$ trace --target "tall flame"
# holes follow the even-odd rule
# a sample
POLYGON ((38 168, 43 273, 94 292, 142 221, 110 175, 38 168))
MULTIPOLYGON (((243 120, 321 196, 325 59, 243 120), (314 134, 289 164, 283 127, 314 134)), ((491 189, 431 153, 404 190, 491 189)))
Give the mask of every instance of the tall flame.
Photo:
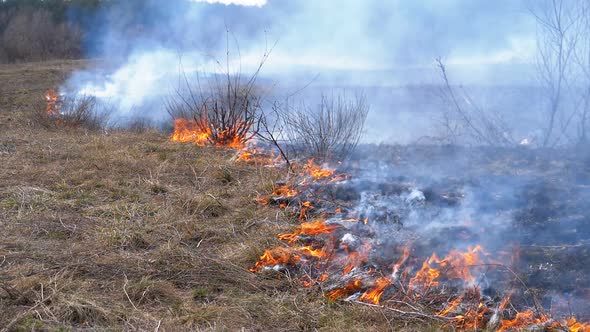
POLYGON ((210 132, 202 132, 196 121, 194 119, 188 120, 184 118, 179 118, 174 120, 174 131, 171 137, 171 140, 177 142, 192 142, 203 147, 207 142, 210 136, 210 132))

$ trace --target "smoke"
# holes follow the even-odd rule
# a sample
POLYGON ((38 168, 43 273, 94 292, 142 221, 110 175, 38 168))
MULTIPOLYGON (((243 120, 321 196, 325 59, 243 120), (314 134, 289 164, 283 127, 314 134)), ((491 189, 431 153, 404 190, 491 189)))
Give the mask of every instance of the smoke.
POLYGON ((275 99, 308 86, 298 97, 303 99, 315 97, 317 91, 341 87, 364 90, 371 101, 372 112, 369 116, 369 127, 374 128, 365 141, 384 141, 409 142, 418 138, 433 123, 429 119, 441 104, 421 105, 424 100, 404 86, 429 85, 440 82, 432 61, 439 56, 444 57, 457 84, 526 84, 531 76, 529 63, 534 50, 534 22, 519 1, 502 0, 494 3, 454 1, 424 1, 417 3, 405 1, 319 1, 209 0, 205 1, 183 0, 165 1, 149 0, 107 3, 94 19, 88 19, 86 49, 88 56, 102 59, 97 67, 75 73, 62 88, 64 93, 81 93, 93 95, 113 105, 115 116, 121 122, 137 116, 163 122, 169 120, 162 106, 163 100, 178 88, 182 74, 217 73, 226 70, 226 51, 229 51, 230 71, 248 73, 256 68, 264 52, 276 43, 261 73, 276 89, 275 99), (388 135, 381 120, 394 125, 395 135, 388 135))

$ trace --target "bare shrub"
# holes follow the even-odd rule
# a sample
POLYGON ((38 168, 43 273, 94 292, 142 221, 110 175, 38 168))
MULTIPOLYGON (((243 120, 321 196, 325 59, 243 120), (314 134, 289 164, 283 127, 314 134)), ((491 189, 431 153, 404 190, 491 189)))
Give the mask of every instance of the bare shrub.
POLYGON ((5 22, 5 27, 2 34, 0 43, 2 51, 3 60, 8 62, 46 60, 52 58, 71 58, 78 57, 81 53, 81 49, 82 31, 78 25, 65 23, 67 22, 57 23, 55 22, 51 13, 44 9, 24 9, 16 11, 14 15, 8 19, 4 17, 5 22))
POLYGON ((297 157, 311 157, 320 162, 343 160, 352 152, 358 143, 362 134, 369 107, 363 94, 352 99, 347 98, 344 94, 332 95, 322 95, 317 108, 311 108, 302 103, 296 107, 285 106, 281 107, 275 106, 275 122, 272 126, 266 125, 263 136, 268 141, 274 141, 275 145, 280 146, 282 141, 285 146, 281 147, 281 151, 287 151, 297 157))
POLYGON ((62 118, 66 126, 81 127, 92 130, 101 130, 107 126, 110 114, 111 113, 108 106, 100 104, 94 96, 80 95, 66 98, 64 99, 62 111, 63 113, 62 118))
POLYGON ((40 108, 36 113, 36 121, 45 127, 62 127, 81 128, 98 131, 107 127, 111 113, 111 109, 106 105, 100 104, 94 96, 80 95, 60 97, 54 103, 48 103, 46 107, 40 108))
POLYGON ((504 120, 499 115, 479 107, 467 92, 462 88, 458 90, 451 85, 448 77, 446 68, 441 59, 439 57, 436 61, 443 83, 441 94, 443 101, 447 104, 448 108, 443 111, 441 124, 443 129, 442 134, 436 139, 443 143, 448 144, 454 144, 461 143, 478 145, 497 146, 512 146, 516 144, 511 134, 512 130, 504 120))
POLYGON ((136 117, 131 120, 125 127, 125 129, 132 132, 141 133, 147 132, 151 130, 154 130, 157 126, 149 119, 142 117, 136 117))

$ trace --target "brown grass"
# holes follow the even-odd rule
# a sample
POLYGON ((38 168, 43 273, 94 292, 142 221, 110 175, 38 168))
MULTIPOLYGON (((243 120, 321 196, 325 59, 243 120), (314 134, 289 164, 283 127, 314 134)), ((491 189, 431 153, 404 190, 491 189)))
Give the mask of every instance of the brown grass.
MULTIPOLYGON (((55 87, 68 71, 83 65, 77 61, 0 67, 0 80, 12 82, 0 86, 0 265, 0 329, 8 325, 15 330, 152 330, 169 331, 202 330, 398 330, 405 326, 382 309, 327 302, 318 288, 304 289, 285 278, 280 280, 250 273, 248 269, 266 248, 276 243, 276 234, 289 228, 292 222, 276 210, 257 206, 253 199, 271 187, 271 181, 282 176, 278 170, 240 165, 230 160, 233 153, 223 150, 169 142, 167 135, 151 131, 105 133, 45 128, 32 121, 35 108, 47 88, 55 87)), ((435 330, 432 326, 409 325, 408 330, 435 330)))

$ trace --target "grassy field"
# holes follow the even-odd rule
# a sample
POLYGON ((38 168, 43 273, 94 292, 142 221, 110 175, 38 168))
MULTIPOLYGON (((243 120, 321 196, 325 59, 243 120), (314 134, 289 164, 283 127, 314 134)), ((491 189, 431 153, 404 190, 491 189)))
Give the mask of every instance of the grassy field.
MULTIPOLYGON (((264 249, 276 245, 276 234, 290 228, 296 222, 276 209, 256 205, 254 198, 271 190, 273 181, 282 177, 282 170, 243 165, 234 162, 231 151, 170 142, 166 134, 155 132, 92 132, 79 128, 47 128, 36 122, 35 111, 43 107, 43 94, 46 89, 56 87, 71 71, 85 64, 73 61, 0 66, 0 240, 0 330, 136 330, 169 331, 200 330, 402 330, 407 322, 392 319, 380 308, 327 302, 319 288, 306 289, 289 280, 253 274, 248 271, 264 249)), ((437 330, 417 323, 406 330, 437 330)))

